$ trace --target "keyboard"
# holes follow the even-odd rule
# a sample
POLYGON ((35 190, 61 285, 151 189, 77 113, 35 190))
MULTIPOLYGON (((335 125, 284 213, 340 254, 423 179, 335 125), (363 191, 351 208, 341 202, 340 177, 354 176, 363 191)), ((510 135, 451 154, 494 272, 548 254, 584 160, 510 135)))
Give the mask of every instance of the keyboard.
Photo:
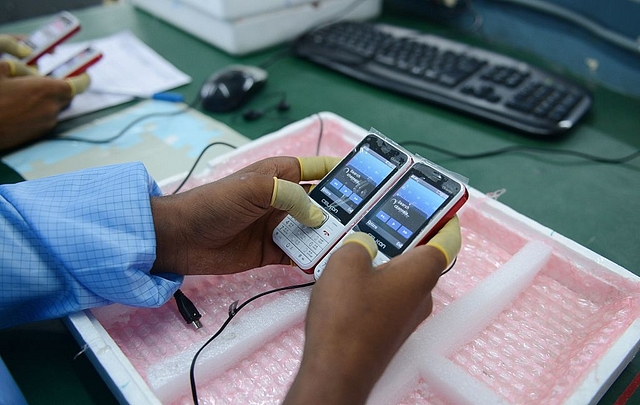
POLYGON ((542 136, 558 136, 572 128, 588 111, 592 103, 592 97, 586 89, 564 78, 510 57, 441 37, 389 25, 360 22, 338 22, 317 29, 300 37, 292 46, 295 55, 372 85, 426 102, 433 103, 531 135, 542 136))

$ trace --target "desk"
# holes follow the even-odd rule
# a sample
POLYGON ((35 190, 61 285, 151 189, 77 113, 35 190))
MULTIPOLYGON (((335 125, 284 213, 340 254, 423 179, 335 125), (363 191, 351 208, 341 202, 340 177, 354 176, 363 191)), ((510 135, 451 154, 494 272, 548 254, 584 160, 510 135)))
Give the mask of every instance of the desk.
MULTIPOLYGON (((210 114, 214 118, 225 123, 252 139, 319 111, 332 111, 365 128, 374 127, 397 141, 420 140, 465 153, 473 153, 515 144, 576 150, 613 157, 626 155, 640 148, 640 101, 617 94, 597 85, 585 83, 593 92, 595 101, 591 112, 569 136, 553 141, 531 139, 450 111, 404 98, 366 85, 298 59, 285 57, 268 68, 270 76, 267 88, 250 103, 250 107, 260 108, 272 105, 276 99, 274 93, 285 92, 292 108, 285 118, 276 115, 253 122, 244 122, 239 114, 210 114)), ((603 165, 566 157, 518 153, 477 160, 458 160, 425 150, 413 150, 450 169, 469 177, 471 186, 483 192, 507 189, 500 201, 521 213, 634 272, 640 274, 640 250, 638 246, 640 223, 640 158, 624 165, 603 165)), ((84 356, 71 360, 80 349, 59 321, 51 321, 0 332, 0 353, 21 386, 30 403, 115 403, 114 399, 84 356)), ((279 47, 244 57, 232 57, 147 14, 124 5, 88 8, 76 13, 83 24, 83 30, 73 39, 82 40, 105 36, 128 28, 166 59, 193 77, 193 83, 177 90, 189 100, 194 99, 201 84, 212 72, 230 63, 260 64, 283 48, 279 47)), ((389 23, 424 29, 512 55, 549 69, 556 69, 530 55, 495 45, 403 16, 384 14, 381 20, 389 23)), ((613 403, 640 370, 640 360, 636 359, 625 370, 602 400, 603 405, 613 403)), ((123 108, 117 107, 61 123, 54 131, 61 132, 123 108)), ((41 23, 41 19, 0 26, 0 32, 29 32, 41 23)), ((0 182, 18 182, 21 178, 6 166, 0 165, 0 182)), ((640 392, 633 398, 640 401, 640 392)))

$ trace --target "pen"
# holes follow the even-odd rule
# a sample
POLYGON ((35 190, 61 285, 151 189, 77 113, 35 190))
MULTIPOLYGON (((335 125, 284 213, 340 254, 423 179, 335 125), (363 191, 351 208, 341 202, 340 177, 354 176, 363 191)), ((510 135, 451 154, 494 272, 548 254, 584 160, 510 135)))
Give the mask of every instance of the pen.
POLYGON ((152 94, 151 96, 135 94, 126 92, 110 91, 106 91, 95 89, 89 89, 87 92, 89 93, 111 95, 130 96, 139 99, 150 99, 163 101, 174 102, 184 102, 184 95, 174 92, 163 92, 152 94))

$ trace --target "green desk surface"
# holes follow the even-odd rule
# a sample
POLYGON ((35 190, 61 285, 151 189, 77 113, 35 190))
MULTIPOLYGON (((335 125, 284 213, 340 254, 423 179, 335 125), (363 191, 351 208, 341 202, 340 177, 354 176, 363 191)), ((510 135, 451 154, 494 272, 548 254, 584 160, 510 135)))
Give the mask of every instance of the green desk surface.
MULTIPOLYGON (((615 93, 593 83, 580 81, 593 92, 595 102, 590 113, 568 136, 555 140, 534 139, 437 107, 421 103, 374 88, 287 55, 269 67, 269 79, 266 89, 248 104, 253 108, 264 108, 274 104, 277 92, 284 92, 292 109, 281 117, 275 113, 255 122, 245 122, 238 113, 209 115, 253 139, 319 111, 332 111, 365 128, 374 127, 397 141, 420 140, 463 153, 486 151, 510 145, 524 145, 581 151, 609 157, 623 156, 640 149, 640 101, 615 93)), ((609 259, 637 274, 640 270, 640 253, 638 231, 640 227, 640 159, 621 165, 598 164, 570 157, 527 153, 519 153, 475 160, 458 160, 424 149, 410 148, 431 160, 468 177, 471 186, 483 192, 507 189, 500 201, 525 215, 609 259)), ((59 320, 0 331, 0 353, 17 380, 30 403, 111 403, 116 402, 84 356, 72 360, 79 348, 59 320)), ((203 81, 213 72, 231 63, 260 64, 285 48, 277 47, 243 57, 233 57, 145 13, 126 5, 116 5, 85 9, 76 13, 84 27, 74 40, 97 38, 128 29, 177 67, 193 77, 193 83, 177 89, 189 101, 194 99, 203 81)), ((483 40, 407 17, 383 13, 381 21, 426 30, 512 55, 556 72, 556 68, 524 52, 487 43, 483 40)), ((613 403, 640 370, 640 361, 635 358, 600 402, 604 404, 613 403)), ((124 108, 120 106, 61 123, 54 131, 61 132, 124 108)), ((44 19, 38 19, 0 26, 0 32, 25 33, 35 29, 44 19)), ((4 165, 0 165, 0 182, 18 182, 21 177, 4 165)), ((640 401, 640 393, 631 398, 640 401)))

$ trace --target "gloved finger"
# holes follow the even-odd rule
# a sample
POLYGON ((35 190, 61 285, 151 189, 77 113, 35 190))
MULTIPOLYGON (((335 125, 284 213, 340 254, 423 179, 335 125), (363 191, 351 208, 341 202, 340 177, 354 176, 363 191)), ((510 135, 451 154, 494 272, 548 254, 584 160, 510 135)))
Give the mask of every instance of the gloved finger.
POLYGON ((301 181, 318 180, 322 178, 340 162, 341 158, 326 156, 312 156, 310 157, 298 157, 301 173, 301 181))
POLYGON ((7 60, 0 61, 0 74, 10 77, 21 76, 39 75, 37 69, 29 66, 20 61, 7 59, 7 60))
POLYGON ((32 52, 31 48, 11 35, 4 34, 0 34, 0 53, 8 53, 17 57, 21 59, 27 56, 32 52))
POLYGON ((462 240, 460 226, 458 217, 454 216, 451 220, 446 223, 437 234, 426 243, 426 245, 434 247, 442 252, 447 262, 448 267, 457 255, 461 248, 462 240))
POLYGON ((356 243, 362 246, 366 249, 370 256, 371 260, 375 258, 378 252, 378 247, 373 238, 369 235, 363 232, 354 232, 345 238, 342 244, 343 246, 348 243, 356 243))
POLYGON ((89 86, 91 82, 90 76, 84 72, 83 74, 65 79, 65 80, 69 85, 71 89, 71 98, 78 94, 83 93, 89 86))
POLYGON ((271 201, 271 206, 277 209, 285 211, 292 215, 296 220, 304 225, 311 227, 316 227, 322 224, 324 219, 324 215, 318 207, 312 204, 307 194, 301 185, 274 177, 274 184, 271 201))

